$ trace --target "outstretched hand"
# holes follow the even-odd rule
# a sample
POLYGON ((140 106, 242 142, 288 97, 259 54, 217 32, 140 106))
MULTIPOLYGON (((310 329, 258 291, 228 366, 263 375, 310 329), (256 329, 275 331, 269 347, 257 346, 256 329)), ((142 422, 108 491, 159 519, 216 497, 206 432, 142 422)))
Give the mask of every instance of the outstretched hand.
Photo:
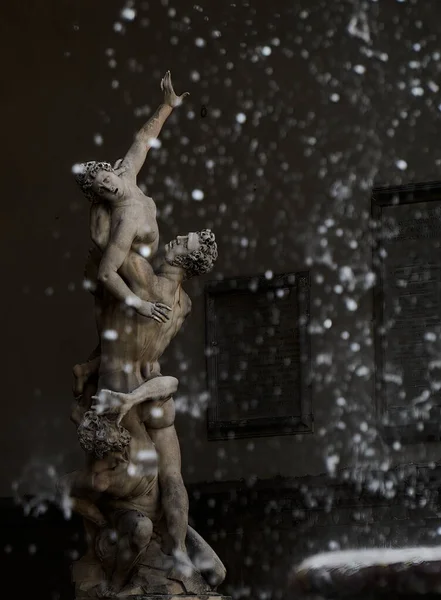
POLYGON ((161 81, 161 88, 164 92, 164 104, 165 104, 173 108, 179 106, 182 102, 190 93, 186 92, 179 96, 176 94, 173 88, 170 71, 167 71, 165 75, 161 81))

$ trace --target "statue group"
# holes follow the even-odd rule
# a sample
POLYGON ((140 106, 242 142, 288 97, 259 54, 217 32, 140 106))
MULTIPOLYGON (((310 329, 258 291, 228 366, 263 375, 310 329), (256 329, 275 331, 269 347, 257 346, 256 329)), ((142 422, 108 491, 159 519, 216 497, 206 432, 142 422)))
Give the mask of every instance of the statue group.
POLYGON ((155 271, 150 262, 158 251, 159 237, 155 202, 137 186, 137 176, 166 119, 188 94, 176 96, 169 71, 160 83, 165 98, 150 120, 141 128, 127 154, 113 165, 105 162, 85 162, 75 178, 91 204, 90 231, 93 246, 89 254, 84 276, 94 297, 99 342, 87 361, 74 367, 74 403, 71 418, 77 429, 78 438, 85 455, 85 467, 63 477, 58 486, 64 502, 83 517, 88 550, 72 567, 76 598, 118 598, 134 596, 216 595, 215 589, 225 579, 225 567, 209 545, 188 523, 188 496, 182 479, 180 448, 174 424, 175 410, 173 395, 178 387, 178 379, 161 374, 159 359, 191 311, 191 302, 183 287, 185 279, 210 272, 217 258, 215 235, 208 229, 179 236, 166 245, 162 264, 155 271))

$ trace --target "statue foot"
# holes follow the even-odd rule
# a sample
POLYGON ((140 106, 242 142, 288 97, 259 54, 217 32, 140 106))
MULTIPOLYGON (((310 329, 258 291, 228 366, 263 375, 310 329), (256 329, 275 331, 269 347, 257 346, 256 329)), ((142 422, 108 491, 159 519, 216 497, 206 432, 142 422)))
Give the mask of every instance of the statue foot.
POLYGON ((186 577, 190 577, 193 572, 195 568, 186 551, 179 550, 175 550, 173 553, 173 565, 172 570, 173 572, 186 577))

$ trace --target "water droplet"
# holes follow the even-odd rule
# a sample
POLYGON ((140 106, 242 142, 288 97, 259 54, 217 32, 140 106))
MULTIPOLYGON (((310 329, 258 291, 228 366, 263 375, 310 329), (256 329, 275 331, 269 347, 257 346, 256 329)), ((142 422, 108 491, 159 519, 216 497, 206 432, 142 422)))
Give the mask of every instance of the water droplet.
POLYGON ((132 21, 134 20, 136 16, 136 10, 130 7, 125 7, 121 12, 121 17, 126 20, 128 21, 132 21))
POLYGON ((115 330, 111 329, 107 329, 103 331, 103 337, 108 340, 117 340, 118 338, 118 332, 115 330))

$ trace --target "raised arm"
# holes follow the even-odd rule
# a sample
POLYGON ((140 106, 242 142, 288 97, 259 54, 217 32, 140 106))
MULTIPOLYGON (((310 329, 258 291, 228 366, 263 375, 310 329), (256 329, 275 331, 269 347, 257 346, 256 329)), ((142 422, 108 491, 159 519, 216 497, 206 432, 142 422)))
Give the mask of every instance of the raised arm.
POLYGON ((119 167, 131 172, 135 176, 138 174, 144 163, 148 152, 155 142, 165 122, 175 107, 180 105, 188 93, 185 93, 180 96, 175 95, 169 70, 161 81, 161 88, 164 92, 164 101, 158 108, 154 114, 135 136, 135 140, 119 167))
POLYGON ((115 298, 132 307, 141 315, 152 318, 161 323, 166 321, 170 318, 166 311, 172 310, 167 306, 159 302, 154 303, 143 300, 131 291, 118 272, 131 250, 131 246, 136 232, 136 224, 134 220, 125 219, 118 224, 112 233, 108 244, 101 260, 98 272, 98 280, 115 298))

